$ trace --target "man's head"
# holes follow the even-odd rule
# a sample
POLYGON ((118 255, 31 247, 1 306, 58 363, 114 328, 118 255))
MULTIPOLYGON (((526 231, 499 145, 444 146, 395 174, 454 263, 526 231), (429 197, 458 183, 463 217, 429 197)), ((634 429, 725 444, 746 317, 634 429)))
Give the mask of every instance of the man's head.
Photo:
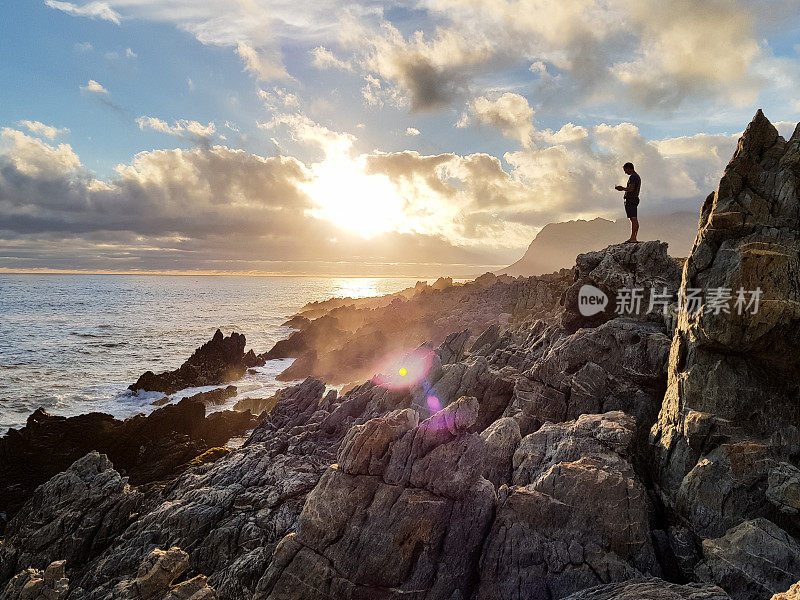
POLYGON ((628 162, 623 165, 623 169, 625 173, 629 175, 633 173, 634 171, 634 165, 630 162, 628 162))

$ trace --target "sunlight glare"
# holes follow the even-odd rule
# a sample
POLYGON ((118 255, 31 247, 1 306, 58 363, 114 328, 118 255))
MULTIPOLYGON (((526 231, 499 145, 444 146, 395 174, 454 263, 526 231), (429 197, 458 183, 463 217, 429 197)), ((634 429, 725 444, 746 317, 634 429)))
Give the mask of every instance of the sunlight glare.
POLYGON ((368 238, 378 234, 394 230, 402 231, 404 222, 403 201, 394 184, 384 175, 372 175, 365 173, 363 159, 354 159, 342 155, 330 157, 312 167, 314 176, 311 182, 304 185, 304 190, 320 208, 312 210, 312 216, 329 220, 339 227, 356 232, 368 238))

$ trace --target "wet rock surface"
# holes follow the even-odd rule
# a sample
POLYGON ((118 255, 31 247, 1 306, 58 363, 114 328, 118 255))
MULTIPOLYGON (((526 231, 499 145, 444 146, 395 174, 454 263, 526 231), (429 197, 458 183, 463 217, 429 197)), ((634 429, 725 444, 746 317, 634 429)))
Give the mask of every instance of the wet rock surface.
POLYGON ((210 341, 201 346, 177 370, 156 374, 151 371, 146 372, 128 388, 132 391, 142 390, 162 392, 166 394, 171 394, 186 388, 224 384, 241 378, 248 368, 263 363, 252 350, 245 354, 246 339, 244 335, 234 332, 226 337, 218 329, 210 341))

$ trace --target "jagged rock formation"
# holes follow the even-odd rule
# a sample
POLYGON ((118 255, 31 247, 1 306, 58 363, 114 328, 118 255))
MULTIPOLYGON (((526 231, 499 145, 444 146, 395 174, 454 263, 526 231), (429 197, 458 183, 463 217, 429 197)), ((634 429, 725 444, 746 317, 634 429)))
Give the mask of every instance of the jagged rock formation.
POLYGON ((785 143, 760 114, 748 129, 718 191, 704 206, 700 234, 684 269, 682 287, 762 285, 764 313, 749 315, 676 313, 677 267, 659 242, 614 247, 578 257, 574 272, 514 282, 484 277, 471 288, 442 282, 438 291, 422 286, 405 300, 328 310, 319 306, 287 349, 318 332, 358 331, 374 342, 365 310, 396 317, 405 304, 441 302, 441 333, 400 359, 424 358, 425 372, 416 383, 389 390, 376 377, 340 395, 312 377, 275 395, 273 407, 242 446, 209 463, 200 460, 162 488, 130 488, 106 460, 92 453, 42 486, 10 524, 0 555, 0 586, 29 566, 41 570, 55 560, 66 560, 71 600, 112 600, 158 581, 165 598, 192 581, 188 594, 215 594, 221 600, 339 599, 364 600, 617 599, 766 600, 800 581, 798 386, 796 244, 800 205, 794 185, 800 172, 800 132, 785 143), (653 286, 663 293, 667 311, 617 315, 613 295, 625 288, 653 286), (576 302, 585 284, 611 296, 605 315, 587 320, 576 302), (476 330, 462 313, 472 305, 494 315, 476 330), (174 580, 178 563, 186 575, 174 580))
MULTIPOLYGON (((737 536, 739 547, 760 543, 763 527, 742 527, 744 521, 764 517, 796 536, 800 531, 793 507, 797 491, 795 470, 800 454, 800 412, 797 401, 800 396, 800 241, 800 192, 797 185, 800 168, 800 127, 787 143, 760 111, 745 131, 717 189, 703 204, 698 237, 684 268, 682 289, 725 289, 734 296, 729 305, 730 314, 709 309, 708 300, 699 314, 681 311, 670 353, 668 387, 659 418, 651 433, 657 460, 657 483, 661 498, 695 540, 737 536), (758 312, 736 309, 737 290, 762 290, 758 312)), ((738 598, 761 598, 768 588, 777 593, 787 586, 764 570, 749 577, 766 585, 746 591, 728 590, 738 598)), ((700 570, 704 577, 730 589, 728 569, 716 569, 704 541, 703 552, 708 567, 700 570)))
POLYGON ((186 581, 173 585, 173 581, 189 569, 189 562, 187 553, 177 547, 173 547, 168 550, 154 549, 145 559, 140 566, 137 575, 134 579, 122 581, 113 589, 114 597, 123 600, 216 600, 216 595, 214 591, 207 583, 206 576, 198 575, 186 581))
POLYGON ((234 331, 226 338, 218 328, 212 339, 199 348, 177 370, 165 372, 157 375, 150 371, 145 372, 129 389, 133 391, 141 390, 156 391, 171 394, 185 388, 224 384, 242 378, 248 368, 263 363, 252 350, 245 354, 246 337, 234 331))
POLYGON ((91 452, 38 488, 30 500, 9 524, 5 532, 4 542, 0 547, 0 580, 4 581, 22 568, 46 569, 53 561, 64 560, 68 568, 78 568, 107 548, 130 522, 132 517, 144 506, 145 496, 127 485, 127 480, 114 470, 107 456, 91 452))
POLYGON ((44 570, 29 568, 16 575, 8 584, 0 595, 0 600, 64 600, 67 596, 69 582, 65 575, 64 561, 54 561, 44 570))
POLYGON ((660 575, 662 571, 656 560, 649 528, 646 492, 626 457, 630 451, 633 439, 634 420, 618 411, 602 415, 583 415, 575 422, 547 425, 522 439, 513 457, 512 486, 500 488, 496 518, 483 547, 476 600, 561 598, 573 592, 602 583, 633 579, 643 574, 660 575))
POLYGON ((493 512, 494 488, 482 476, 483 439, 468 432, 478 415, 477 399, 462 398, 415 427, 416 414, 405 409, 350 430, 339 453, 338 464, 328 469, 308 499, 298 521, 297 533, 283 539, 264 578, 259 584, 254 599, 297 599, 299 581, 303 582, 302 598, 335 598, 348 599, 419 593, 424 593, 426 598, 446 600, 456 594, 466 598, 472 584, 467 574, 473 571, 493 512))
POLYGON ((34 412, 20 430, 11 429, 0 441, 0 510, 11 517, 31 495, 36 487, 58 473, 65 470, 76 460, 93 450, 106 454, 117 468, 136 485, 174 478, 192 460, 210 448, 223 445, 231 438, 255 427, 257 420, 248 412, 222 411, 206 415, 203 400, 191 397, 156 410, 148 416, 140 414, 122 421, 104 413, 92 413, 71 417, 52 416, 40 408, 34 412))

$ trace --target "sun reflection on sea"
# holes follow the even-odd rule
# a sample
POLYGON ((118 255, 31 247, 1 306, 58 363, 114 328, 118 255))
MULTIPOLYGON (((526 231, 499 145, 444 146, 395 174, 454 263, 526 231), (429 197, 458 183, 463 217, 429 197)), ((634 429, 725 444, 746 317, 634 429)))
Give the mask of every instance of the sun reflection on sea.
POLYGON ((370 297, 379 295, 375 279, 369 278, 342 278, 334 282, 335 292, 335 297, 342 297, 359 298, 370 297))

